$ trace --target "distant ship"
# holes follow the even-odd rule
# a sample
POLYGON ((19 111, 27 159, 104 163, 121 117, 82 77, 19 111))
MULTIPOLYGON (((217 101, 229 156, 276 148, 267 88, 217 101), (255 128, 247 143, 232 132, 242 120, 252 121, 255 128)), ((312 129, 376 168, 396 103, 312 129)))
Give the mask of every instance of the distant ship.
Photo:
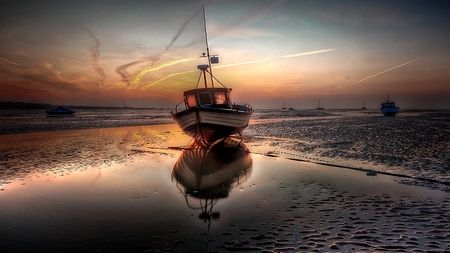
POLYGON ((365 101, 364 100, 363 107, 362 106, 361 110, 366 110, 367 109, 365 105, 365 101))
POLYGON ((319 100, 318 107, 316 107, 316 110, 325 110, 325 108, 321 107, 320 104, 320 98, 319 100))
POLYGON ((381 104, 381 108, 380 109, 382 113, 386 116, 395 116, 399 111, 399 107, 396 107, 395 102, 389 101, 389 97, 387 94, 387 100, 381 104))
POLYGON ((68 108, 63 106, 58 106, 60 107, 52 108, 50 109, 45 111, 46 116, 49 117, 55 117, 70 116, 74 116, 74 111, 68 108))
POLYGON ((287 108, 285 105, 285 103, 283 103, 283 105, 281 109, 283 111, 292 110, 295 109, 291 107, 287 108))
POLYGON ((184 98, 175 108, 175 113, 172 112, 172 117, 183 131, 188 135, 203 142, 205 144, 211 144, 219 140, 234 134, 240 134, 248 126, 253 110, 249 104, 238 105, 231 103, 231 89, 227 88, 213 76, 212 71, 211 64, 220 62, 217 56, 210 56, 207 38, 205 12, 203 6, 203 11, 205 31, 206 49, 207 53, 202 56, 208 58, 208 64, 198 65, 200 73, 199 81, 196 88, 184 92, 184 98), (199 88, 199 83, 203 76, 204 88, 199 88), (218 82, 223 87, 214 87, 214 81, 218 82))

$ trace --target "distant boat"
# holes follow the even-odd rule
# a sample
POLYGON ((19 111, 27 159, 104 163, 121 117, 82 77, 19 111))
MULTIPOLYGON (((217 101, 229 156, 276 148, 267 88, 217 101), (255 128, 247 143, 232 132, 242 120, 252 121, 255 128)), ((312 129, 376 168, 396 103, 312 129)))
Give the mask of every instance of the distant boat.
POLYGON ((360 109, 364 110, 368 109, 365 107, 365 100, 362 108, 360 109))
POLYGON ((73 116, 74 113, 76 113, 72 110, 68 108, 63 106, 58 106, 60 107, 52 108, 50 109, 45 111, 46 116, 49 117, 56 117, 69 116, 73 116))
POLYGON ((320 98, 319 100, 318 107, 316 107, 316 110, 325 110, 325 108, 321 107, 320 104, 320 98))
POLYGON ((294 110, 294 108, 290 107, 289 110, 294 110))
POLYGON ((387 100, 381 104, 381 108, 380 109, 382 113, 386 116, 395 116, 399 111, 399 107, 396 107, 395 102, 389 101, 389 97, 387 94, 387 100))
POLYGON ((289 110, 288 109, 288 107, 287 109, 284 102, 283 105, 281 109, 283 111, 289 110))
POLYGON ((206 47, 207 53, 202 56, 208 58, 208 64, 198 65, 200 73, 199 81, 196 88, 184 92, 184 98, 175 108, 175 113, 172 112, 172 117, 183 131, 188 135, 203 142, 205 144, 211 144, 219 140, 234 134, 240 134, 248 126, 253 110, 249 104, 238 105, 231 103, 231 89, 227 88, 213 76, 212 72, 211 63, 219 63, 219 59, 216 55, 210 56, 207 37, 205 11, 203 6, 206 47), (200 80, 203 75, 204 88, 198 88, 200 80), (214 87, 214 81, 217 81, 222 87, 214 87), (208 78, 210 80, 208 85, 208 78))

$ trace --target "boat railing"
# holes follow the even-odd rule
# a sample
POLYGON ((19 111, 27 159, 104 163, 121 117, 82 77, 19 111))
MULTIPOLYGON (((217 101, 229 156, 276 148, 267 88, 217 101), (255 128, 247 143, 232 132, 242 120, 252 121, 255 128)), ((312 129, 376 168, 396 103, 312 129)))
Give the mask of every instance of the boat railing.
MULTIPOLYGON (((184 103, 186 108, 186 102, 187 101, 183 100, 182 101, 178 103, 175 107, 175 115, 177 112, 178 114, 178 109, 179 111, 178 107, 182 104, 184 103)), ((174 113, 172 112, 171 112, 173 116, 174 113)), ((182 111, 181 109, 180 111, 182 111)))
MULTIPOLYGON (((211 107, 218 108, 226 110, 238 111, 245 112, 253 112, 253 110, 252 106, 246 103, 242 105, 231 104, 230 101, 224 100, 223 99, 218 97, 214 97, 215 98, 213 99, 222 100, 226 103, 222 104, 211 104, 196 106, 199 107, 211 107)), ((188 104, 185 100, 180 101, 175 107, 175 113, 177 113, 185 110, 189 108, 188 104), (184 108, 181 107, 181 104, 184 104, 184 108)))
POLYGON ((233 104, 232 109, 234 110, 248 112, 252 112, 253 110, 251 106, 252 105, 250 105, 246 103, 243 105, 237 105, 233 104))
MULTIPOLYGON (((223 107, 224 108, 222 108, 219 106, 213 104, 209 104, 206 106, 199 106, 202 107, 210 107, 219 108, 226 110, 230 110, 246 112, 251 112, 253 111, 252 106, 246 103, 243 105, 239 105, 233 104, 229 106, 228 107, 225 103, 223 107)), ((177 113, 185 110, 188 109, 187 102, 184 100, 183 100, 180 102, 175 106, 175 114, 177 113), (185 108, 180 108, 181 104, 185 104, 185 108)), ((173 116, 174 113, 172 112, 171 112, 173 116)))

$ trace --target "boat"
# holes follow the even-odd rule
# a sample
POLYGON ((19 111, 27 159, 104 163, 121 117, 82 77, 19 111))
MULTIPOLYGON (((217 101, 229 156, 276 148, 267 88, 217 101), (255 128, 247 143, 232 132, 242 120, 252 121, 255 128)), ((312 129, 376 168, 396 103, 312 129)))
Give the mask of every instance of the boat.
POLYGON ((363 106, 361 109, 362 110, 366 110, 367 109, 365 105, 365 100, 363 106))
POLYGON ((57 106, 59 107, 48 109, 50 110, 46 110, 45 113, 47 117, 55 117, 70 116, 74 116, 74 111, 66 107, 62 106, 57 106))
POLYGON ((203 5, 203 12, 205 32, 206 52, 200 57, 206 57, 209 63, 196 66, 200 71, 200 75, 195 89, 185 91, 183 100, 175 106, 175 112, 171 111, 172 117, 185 134, 201 141, 205 144, 211 144, 226 137, 233 135, 242 135, 242 131, 248 126, 250 118, 253 112, 252 107, 248 104, 238 105, 231 102, 231 93, 232 89, 225 86, 213 75, 211 65, 219 63, 219 59, 217 55, 210 55, 207 37, 205 10, 203 5), (198 87, 202 78, 204 83, 203 87, 198 87), (220 84, 220 88, 215 86, 216 83, 220 84))
POLYGON ((390 101, 389 99, 389 95, 387 95, 387 100, 381 104, 381 108, 380 109, 382 113, 386 116, 394 116, 399 112, 400 108, 398 107, 396 107, 395 102, 390 101))
POLYGON ((285 103, 283 103, 283 105, 281 109, 283 111, 289 110, 288 109, 285 105, 285 103))
POLYGON ((318 107, 316 107, 316 110, 325 110, 325 108, 321 107, 320 104, 320 98, 319 100, 318 107))

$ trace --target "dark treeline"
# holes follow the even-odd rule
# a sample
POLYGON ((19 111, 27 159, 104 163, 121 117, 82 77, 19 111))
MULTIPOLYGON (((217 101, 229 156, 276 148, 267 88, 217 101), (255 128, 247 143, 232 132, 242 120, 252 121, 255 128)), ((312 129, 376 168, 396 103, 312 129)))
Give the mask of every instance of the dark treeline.
MULTIPOLYGON (((53 107, 62 106, 64 105, 57 105, 41 103, 28 103, 22 102, 0 101, 0 109, 48 109, 53 107)), ((132 107, 125 107, 127 106, 121 107, 97 106, 82 106, 68 105, 65 107, 68 107, 74 109, 102 109, 106 108, 113 109, 135 109, 132 107)))
POLYGON ((9 102, 1 101, 0 102, 0 108, 3 109, 45 109, 53 107, 54 106, 50 104, 38 103, 31 103, 19 102, 15 102, 7 101, 9 102))

